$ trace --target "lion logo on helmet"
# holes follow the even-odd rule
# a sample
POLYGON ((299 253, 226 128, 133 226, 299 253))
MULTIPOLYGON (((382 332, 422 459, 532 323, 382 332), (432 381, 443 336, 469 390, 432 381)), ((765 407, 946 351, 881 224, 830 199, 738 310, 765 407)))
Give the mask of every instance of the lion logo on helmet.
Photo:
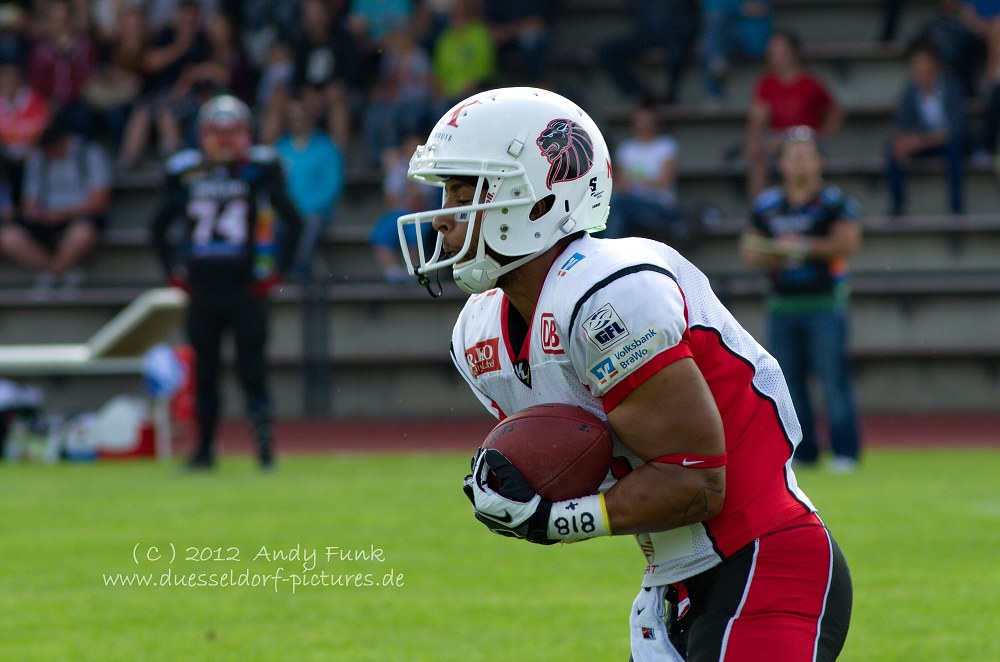
POLYGON ((571 181, 584 176, 592 168, 594 157, 593 142, 588 134, 579 124, 568 119, 552 119, 535 142, 550 164, 546 180, 549 191, 554 183, 571 181))

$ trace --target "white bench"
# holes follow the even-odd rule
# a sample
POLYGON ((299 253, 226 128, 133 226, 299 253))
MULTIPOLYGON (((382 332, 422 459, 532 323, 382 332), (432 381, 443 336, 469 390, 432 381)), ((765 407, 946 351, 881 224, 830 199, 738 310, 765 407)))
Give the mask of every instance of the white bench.
MULTIPOLYGON (((80 343, 0 345, 0 375, 7 377, 67 376, 80 375, 141 375, 143 358, 146 352, 177 328, 187 306, 187 295, 176 288, 157 288, 142 293, 98 330, 88 341, 80 343)), ((170 457, 171 426, 169 399, 154 397, 152 411, 158 457, 165 460, 170 457)))

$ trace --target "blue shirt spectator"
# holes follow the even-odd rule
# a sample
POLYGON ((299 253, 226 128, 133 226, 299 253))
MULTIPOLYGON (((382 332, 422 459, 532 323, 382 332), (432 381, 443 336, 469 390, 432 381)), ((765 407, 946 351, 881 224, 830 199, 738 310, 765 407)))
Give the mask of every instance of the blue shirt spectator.
POLYGON ((292 101, 287 108, 288 133, 278 140, 276 148, 282 160, 286 174, 286 185, 291 199, 303 216, 304 225, 292 269, 292 277, 300 280, 308 279, 312 273, 312 266, 318 245, 324 231, 329 224, 344 186, 344 158, 340 149, 327 133, 315 127, 315 118, 300 101, 292 101))

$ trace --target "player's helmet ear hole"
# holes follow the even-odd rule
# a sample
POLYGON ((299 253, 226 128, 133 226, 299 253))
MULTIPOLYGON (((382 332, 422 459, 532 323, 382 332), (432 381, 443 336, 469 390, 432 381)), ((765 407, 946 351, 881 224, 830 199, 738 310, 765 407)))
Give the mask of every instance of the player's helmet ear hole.
POLYGON ((551 210, 554 205, 555 198, 555 194, 551 194, 537 201, 533 206, 529 214, 529 220, 534 221, 539 219, 551 210))

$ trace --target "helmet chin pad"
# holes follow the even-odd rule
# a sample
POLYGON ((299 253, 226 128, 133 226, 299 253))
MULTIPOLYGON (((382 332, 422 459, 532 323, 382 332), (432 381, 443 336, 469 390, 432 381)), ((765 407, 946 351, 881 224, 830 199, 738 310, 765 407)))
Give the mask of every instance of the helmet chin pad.
POLYGON ((469 294, 476 294, 484 292, 495 287, 500 275, 502 267, 493 257, 486 255, 480 258, 467 261, 453 266, 453 279, 460 289, 469 294))

